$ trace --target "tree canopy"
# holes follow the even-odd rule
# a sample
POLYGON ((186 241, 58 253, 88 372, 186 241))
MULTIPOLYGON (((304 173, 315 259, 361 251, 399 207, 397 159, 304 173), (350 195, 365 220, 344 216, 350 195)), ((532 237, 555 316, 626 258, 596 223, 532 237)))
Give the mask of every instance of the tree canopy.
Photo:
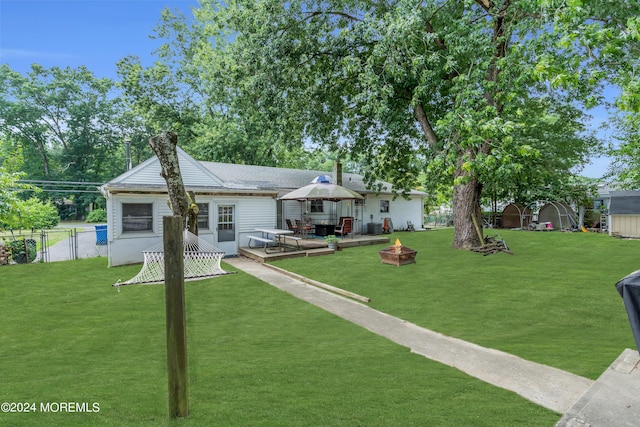
POLYGON ((192 78, 182 82, 199 91, 206 105, 245 130, 251 128, 275 144, 319 144, 364 160, 366 178, 372 185, 377 178, 391 181, 400 192, 414 186, 421 170, 427 172, 427 182, 434 186, 448 181, 454 187, 453 200, 455 219, 454 247, 470 247, 480 243, 471 219, 479 216, 483 188, 499 188, 503 193, 518 192, 518 188, 545 185, 568 174, 598 148, 598 141, 587 131, 584 110, 598 102, 602 76, 583 65, 585 47, 566 36, 577 28, 567 16, 587 20, 575 11, 578 2, 487 0, 444 1, 440 0, 383 2, 367 0, 304 1, 240 0, 222 2, 202 1, 191 26, 183 17, 165 14, 160 34, 170 37, 163 54, 192 78))
MULTIPOLYGON (((123 144, 126 134, 121 102, 113 91, 114 85, 112 80, 96 78, 85 66, 74 69, 53 67, 48 70, 34 63, 30 72, 23 76, 6 65, 0 65, 0 133, 3 137, 3 144, 12 149, 18 148, 23 159, 22 168, 28 179, 79 182, 104 182, 124 171, 123 144)), ((82 207, 103 198, 96 193, 58 194, 59 198, 73 199, 82 207)))
POLYGON ((352 162, 374 189, 376 180, 391 181, 399 194, 420 184, 425 191, 452 187, 456 248, 468 248, 480 243, 472 219, 479 219, 482 197, 526 202, 551 189, 565 188, 589 157, 603 148, 588 124, 588 109, 604 103, 602 89, 613 84, 622 92, 613 107, 622 110, 616 121, 622 142, 615 150, 617 177, 640 185, 637 160, 640 101, 637 73, 640 48, 640 5, 634 0, 598 2, 543 0, 425 0, 421 1, 321 0, 202 0, 191 19, 165 9, 155 35, 165 40, 152 66, 144 67, 136 56, 124 58, 118 63, 119 83, 96 78, 86 68, 48 69, 35 65, 25 77, 3 65, 0 69, 0 132, 11 147, 21 147, 29 178, 105 181, 123 171, 123 140, 129 139, 138 162, 148 156, 147 138, 169 129, 177 133, 182 146, 198 159, 298 168, 325 162, 328 154, 352 162))

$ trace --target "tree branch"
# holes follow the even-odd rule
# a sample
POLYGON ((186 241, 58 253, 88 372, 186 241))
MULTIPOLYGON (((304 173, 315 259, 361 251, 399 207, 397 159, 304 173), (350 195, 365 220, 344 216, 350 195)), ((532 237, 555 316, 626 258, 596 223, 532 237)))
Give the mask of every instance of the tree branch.
POLYGON ((475 0, 476 3, 481 6, 484 10, 489 11, 493 6, 492 2, 489 0, 475 0))
POLYGON ((414 112, 415 116, 421 127, 421 128, 427 139, 428 144, 432 146, 436 145, 438 141, 438 138, 432 127, 422 104, 423 103, 418 102, 414 107, 414 112))
POLYGON ((345 18, 352 21, 357 22, 361 22, 362 20, 361 19, 343 12, 335 11, 316 11, 312 12, 303 12, 308 15, 306 19, 308 20, 312 19, 317 16, 324 15, 333 15, 345 18))
POLYGON ((159 160, 162 168, 161 175, 166 181, 172 211, 174 216, 182 216, 185 220, 188 216, 189 207, 188 198, 183 182, 180 170, 176 148, 177 144, 177 134, 173 132, 164 132, 159 135, 149 139, 149 143, 159 160))
MULTIPOLYGON (((441 38, 437 37, 436 37, 434 41, 437 47, 441 49, 442 50, 446 50, 447 48, 444 42, 441 38)), ((428 33, 432 34, 436 34, 436 33, 433 27, 429 21, 425 21, 425 29, 428 33)))

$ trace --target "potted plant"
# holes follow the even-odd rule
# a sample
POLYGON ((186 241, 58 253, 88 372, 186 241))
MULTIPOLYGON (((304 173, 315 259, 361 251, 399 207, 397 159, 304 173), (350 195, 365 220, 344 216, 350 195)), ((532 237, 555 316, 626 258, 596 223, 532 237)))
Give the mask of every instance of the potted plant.
POLYGON ((325 237, 325 240, 328 245, 328 248, 333 250, 337 249, 338 239, 335 235, 329 235, 325 237))

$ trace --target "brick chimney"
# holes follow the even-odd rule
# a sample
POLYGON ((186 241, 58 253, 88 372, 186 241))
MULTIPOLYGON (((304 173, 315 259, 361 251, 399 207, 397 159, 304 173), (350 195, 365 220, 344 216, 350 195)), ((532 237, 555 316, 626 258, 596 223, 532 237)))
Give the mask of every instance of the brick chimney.
POLYGON ((340 162, 340 160, 336 159, 335 161, 334 159, 333 170, 333 183, 342 186, 342 166, 340 162))

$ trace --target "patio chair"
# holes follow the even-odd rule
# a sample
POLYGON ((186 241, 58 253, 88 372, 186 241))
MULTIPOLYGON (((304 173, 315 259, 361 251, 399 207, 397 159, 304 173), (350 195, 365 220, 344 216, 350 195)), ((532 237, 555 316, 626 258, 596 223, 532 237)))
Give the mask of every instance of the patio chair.
POLYGON ((306 238, 307 234, 313 230, 313 225, 310 223, 305 222, 304 224, 301 220, 294 220, 296 221, 296 225, 298 229, 300 235, 306 238))
POLYGON ((343 217, 340 219, 340 223, 334 230, 335 235, 345 236, 351 232, 352 232, 353 224, 353 218, 349 217, 343 217))
POLYGON ((286 223, 289 230, 294 231, 294 234, 299 234, 299 228, 297 225, 293 225, 292 221, 290 219, 286 219, 286 223))

